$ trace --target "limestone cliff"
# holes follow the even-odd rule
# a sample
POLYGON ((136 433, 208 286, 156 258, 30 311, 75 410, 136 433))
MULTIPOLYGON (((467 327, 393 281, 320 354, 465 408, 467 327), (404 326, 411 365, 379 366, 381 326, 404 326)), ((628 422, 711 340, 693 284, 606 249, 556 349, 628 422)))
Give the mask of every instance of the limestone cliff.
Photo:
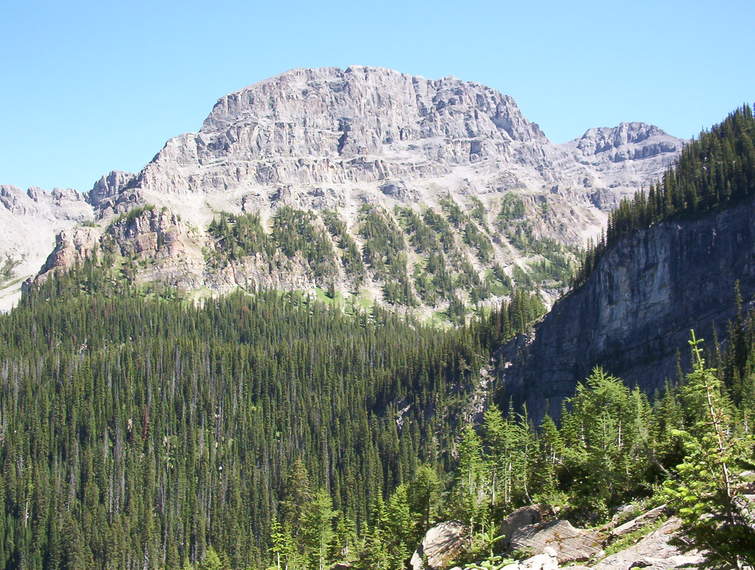
POLYGON ((36 274, 55 244, 57 234, 62 231, 69 230, 78 224, 92 220, 94 216, 91 206, 85 201, 85 197, 73 189, 56 189, 49 191, 33 187, 25 191, 13 186, 1 185, 0 190, 0 312, 11 308, 20 296, 21 284, 24 280, 36 274))
MULTIPOLYGON (((615 200, 654 180, 679 152, 683 142, 648 124, 624 123, 615 128, 590 129, 578 140, 560 146, 549 141, 537 125, 525 118, 512 98, 486 86, 449 77, 433 80, 380 68, 355 66, 347 68, 295 69, 220 98, 198 132, 173 137, 146 167, 131 179, 100 185, 93 194, 102 213, 127 210, 134 201, 171 205, 187 217, 193 213, 187 203, 200 201, 263 211, 274 209, 282 202, 317 209, 326 207, 352 210, 365 201, 414 203, 418 200, 431 204, 441 193, 487 195, 511 190, 549 193, 584 211, 596 203, 592 196, 610 191, 615 200), (407 186, 409 191, 399 195, 384 189, 407 186)), ((583 232, 601 221, 584 215, 580 228, 583 232)))
POLYGON ((559 301, 537 326, 529 337, 519 337, 498 351, 498 386, 505 401, 510 397, 526 405, 535 418, 540 418, 546 411, 557 415, 562 399, 572 394, 576 384, 588 375, 592 367, 599 365, 650 393, 662 387, 665 378, 675 378, 677 350, 686 358, 690 328, 694 329, 710 343, 714 325, 721 332, 735 313, 735 282, 739 282, 744 302, 755 298, 755 203, 748 202, 700 219, 664 222, 622 240, 605 254, 585 284, 559 301))
MULTIPOLYGON (((549 299, 558 295, 575 248, 600 233, 608 212, 621 198, 654 181, 677 156, 684 142, 650 125, 626 122, 614 128, 589 129, 580 139, 563 145, 551 143, 536 124, 525 118, 512 98, 480 84, 449 77, 433 80, 381 68, 355 67, 292 70, 220 98, 198 132, 173 137, 139 173, 112 172, 98 180, 87 196, 96 222, 80 229, 66 227, 43 271, 66 266, 95 246, 110 246, 128 256, 154 239, 155 229, 148 223, 135 224, 130 232, 113 232, 112 224, 133 209, 153 206, 180 221, 184 229, 171 254, 179 263, 159 254, 135 265, 135 278, 176 283, 215 294, 256 285, 293 289, 333 286, 339 291, 386 302, 386 288, 393 288, 388 303, 400 297, 405 306, 418 307, 427 314, 445 310, 456 300, 468 305, 500 299, 512 282, 541 288, 549 299), (209 234, 208 225, 222 213, 259 216, 260 231, 274 231, 276 214, 286 208, 297 208, 301 221, 314 216, 315 230, 322 231, 331 271, 313 276, 300 252, 280 252, 280 235, 268 240, 276 250, 263 259, 258 252, 218 263, 227 240, 209 234), (382 251, 382 257, 397 262, 384 271, 370 261, 357 281, 343 252, 367 258, 377 245, 366 237, 365 207, 380 213, 387 227, 395 229, 394 251, 382 251), (323 223, 328 211, 335 211, 344 228, 328 233, 323 223), (407 208, 426 220, 431 230, 410 217, 407 208), (177 266, 187 273, 179 280, 175 273, 177 266)), ((53 234, 34 256, 38 268, 49 252, 53 234)))

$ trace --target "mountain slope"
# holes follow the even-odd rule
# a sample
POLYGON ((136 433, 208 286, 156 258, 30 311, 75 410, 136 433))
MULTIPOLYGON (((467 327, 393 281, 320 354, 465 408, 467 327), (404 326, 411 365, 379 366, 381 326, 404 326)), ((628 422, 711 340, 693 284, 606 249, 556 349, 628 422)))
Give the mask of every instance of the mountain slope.
POLYGON ((317 488, 331 493, 342 517, 363 524, 375 499, 412 476, 420 461, 446 462, 458 410, 482 362, 482 350, 463 329, 443 331, 381 310, 341 312, 301 295, 266 292, 252 296, 236 294, 198 306, 177 299, 175 290, 131 288, 103 258, 100 266, 91 262, 29 290, 15 310, 0 317, 0 412, 5 420, 0 431, 0 565, 4 568, 178 568, 203 559, 211 546, 227 555, 226 568, 266 568, 271 522, 296 499, 310 504, 317 488), (295 490, 287 481, 299 472, 295 490))
POLYGON ((63 230, 93 219, 94 215, 92 208, 79 193, 71 189, 55 189, 50 192, 37 188, 30 188, 25 192, 16 187, 3 185, 0 189, 0 312, 11 308, 17 301, 20 295, 21 283, 27 278, 36 274, 39 270, 55 243, 55 236, 63 230))
POLYGON ((511 98, 485 86, 452 78, 430 80, 380 68, 352 67, 294 70, 222 97, 197 132, 174 137, 139 174, 112 173, 99 181, 88 195, 98 217, 98 227, 63 236, 44 270, 67 265, 98 247, 115 252, 134 251, 134 278, 141 281, 158 280, 206 295, 227 292, 239 287, 272 286, 284 289, 324 289, 432 313, 459 314, 474 304, 502 298, 514 284, 540 287, 548 298, 555 298, 568 276, 576 248, 600 233, 608 212, 621 198, 652 182, 677 155, 683 142, 641 122, 588 131, 579 140, 561 146, 550 142, 536 124, 527 121, 511 98), (225 226, 235 227, 239 219, 267 238, 265 251, 250 250, 208 228, 225 213, 225 226), (155 242, 157 234, 179 235, 169 256, 123 242, 155 242), (284 244, 281 234, 294 232, 300 243, 313 240, 320 244, 317 254, 284 244), (124 232, 116 227, 130 209, 154 205, 124 232), (351 258, 362 257, 363 270, 354 275, 351 258), (394 235, 387 244, 373 230, 394 235), (169 214, 156 219, 164 207, 169 214))
POLYGON ((535 417, 559 413, 560 403, 589 372, 597 364, 649 393, 663 388, 664 379, 675 379, 677 352, 686 357, 689 329, 712 341, 715 329, 720 335, 741 308, 737 304, 755 299, 755 202, 755 153, 752 142, 755 126, 750 107, 744 107, 685 148, 677 165, 666 173, 662 182, 619 206, 610 218, 606 240, 588 255, 579 286, 558 302, 529 337, 521 337, 500 349, 498 370, 505 399, 511 397, 526 404, 535 417))
POLYGON ((557 416, 561 400, 572 393, 576 384, 588 375, 592 366, 599 365, 650 393, 662 389, 665 378, 676 379, 677 354, 688 355, 685 349, 691 327, 707 339, 712 339, 712 323, 722 334, 728 321, 736 315, 735 283, 739 282, 741 294, 746 300, 755 297, 755 234, 755 203, 750 201, 735 208, 695 221, 667 222, 623 240, 603 257, 586 284, 559 301, 536 328, 531 338, 523 338, 500 349, 500 384, 506 396, 527 403, 529 411, 537 418, 548 412, 557 416))

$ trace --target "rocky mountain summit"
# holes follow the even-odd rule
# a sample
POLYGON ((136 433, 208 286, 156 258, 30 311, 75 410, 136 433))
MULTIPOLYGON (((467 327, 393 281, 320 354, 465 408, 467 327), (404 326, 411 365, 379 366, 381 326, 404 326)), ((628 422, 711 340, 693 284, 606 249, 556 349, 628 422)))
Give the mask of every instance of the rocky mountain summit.
POLYGON ((435 310, 501 297, 515 283, 531 282, 556 295, 578 248, 601 231, 606 213, 622 198, 655 180, 677 155, 684 143, 653 126, 626 122, 613 129, 590 129, 579 139, 563 145, 551 143, 536 124, 526 120, 512 98, 484 85, 448 77, 435 81, 382 68, 357 67, 293 70, 220 98, 198 132, 175 136, 137 175, 113 171, 99 180, 87 195, 97 221, 95 231, 88 227, 61 235, 44 271, 73 262, 97 247, 130 253, 131 261, 139 260, 135 278, 213 292, 224 292, 240 286, 271 285, 287 289, 327 288, 393 304, 435 310), (160 233, 182 233, 170 255, 156 258, 148 251, 121 242, 138 239, 143 229, 156 229, 154 218, 164 208, 160 233), (267 241, 261 249, 236 234, 240 219, 267 241), (137 219, 128 211, 147 207, 138 214, 144 219, 124 233, 112 226, 137 219), (280 241, 292 229, 298 236, 295 246, 280 241), (211 233, 210 223, 225 215, 222 229, 211 233), (306 243, 319 243, 316 253, 302 246, 306 243), (386 244, 379 232, 393 235, 386 244), (287 213, 285 230, 279 212, 287 213), (349 259, 361 259, 362 270, 349 259))
POLYGON ((121 209, 137 198, 153 203, 173 194, 221 192, 260 210, 273 208, 281 200, 315 208, 348 206, 385 195, 401 202, 437 198, 439 185, 446 191, 483 194, 522 189, 551 192, 614 190, 619 197, 654 179, 680 150, 681 141, 648 124, 626 122, 615 128, 590 129, 579 139, 563 146, 550 143, 538 126, 524 118, 512 98, 482 85, 453 78, 430 80, 381 68, 353 67, 292 70, 219 99, 198 132, 174 137, 134 179, 123 178, 119 185, 124 191, 112 200, 102 200, 102 191, 96 193, 99 209, 121 209), (414 187, 403 195, 394 189, 411 182, 414 187), (641 166, 617 163, 643 161, 641 166))

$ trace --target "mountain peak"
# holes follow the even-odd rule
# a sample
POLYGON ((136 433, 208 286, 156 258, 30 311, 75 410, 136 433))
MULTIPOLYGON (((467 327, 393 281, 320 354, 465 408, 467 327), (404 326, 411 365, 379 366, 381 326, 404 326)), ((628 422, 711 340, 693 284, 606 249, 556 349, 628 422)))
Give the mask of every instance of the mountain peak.
POLYGON ((676 149, 680 149, 683 141, 669 135, 657 126, 641 122, 623 122, 614 127, 600 127, 588 129, 582 136, 571 143, 585 154, 596 154, 617 149, 629 145, 646 144, 650 142, 655 142, 663 152, 670 152, 676 149))
POLYGON ((479 84, 448 77, 432 80, 385 68, 361 66, 351 66, 344 69, 335 67, 295 69, 251 85, 220 98, 203 125, 201 132, 208 133, 250 123, 263 124, 267 121, 289 123, 315 131, 337 131, 343 127, 343 121, 361 121, 370 132, 367 136, 375 140, 363 141, 367 150, 378 150, 379 145, 388 145, 402 137, 430 138, 439 134, 469 138, 476 136, 498 136, 521 140, 545 137, 539 128, 525 120, 512 98, 479 84), (466 121, 463 125, 447 125, 460 120, 466 121))
MULTIPOLYGON (((405 254, 391 275, 404 283, 398 297, 378 259, 362 272, 369 294, 379 300, 401 298, 410 304, 421 298, 428 307, 461 299, 470 303, 490 294, 484 285, 495 268, 501 283, 530 272, 555 291, 559 286, 538 267, 549 240, 569 248, 599 234, 607 210, 625 196, 654 181, 674 158, 682 144, 653 126, 629 122, 610 129, 590 129, 583 138, 566 145, 552 144, 536 124, 527 120, 511 97, 484 85, 451 77, 431 79, 378 67, 292 69, 219 98, 198 132, 172 138, 137 175, 114 171, 97 181, 87 197, 102 224, 81 229, 83 235, 60 240, 55 260, 73 260, 86 254, 97 242, 131 256, 134 251, 149 261, 149 279, 162 279, 225 291, 245 282, 297 289, 336 284, 343 290, 353 286, 350 260, 360 261, 374 248, 367 228, 374 223, 402 238, 392 244, 405 254), (228 216, 254 215, 269 252, 285 241, 279 226, 295 215, 308 235, 300 243, 316 241, 330 257, 327 268, 308 265, 317 255, 302 261, 303 253, 284 248, 268 258, 248 254, 238 263, 211 265, 228 254, 210 233, 210 223, 221 214, 228 216), (445 289, 436 295, 426 285, 428 250, 440 237, 418 246, 410 227, 424 228, 429 223, 444 240, 442 249, 429 265, 435 269, 440 255, 450 268, 467 276, 457 284, 443 280, 445 289), (277 233, 266 234, 277 223, 277 233)), ((563 259, 554 257, 553 267, 563 266, 563 259)))

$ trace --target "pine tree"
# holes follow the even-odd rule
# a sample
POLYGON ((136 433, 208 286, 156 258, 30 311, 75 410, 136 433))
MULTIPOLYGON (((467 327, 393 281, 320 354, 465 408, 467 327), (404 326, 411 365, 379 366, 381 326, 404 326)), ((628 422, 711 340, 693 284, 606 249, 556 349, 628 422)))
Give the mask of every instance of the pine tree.
POLYGON ((430 464, 422 464, 417 469, 414 478, 409 485, 407 492, 411 510, 416 515, 417 519, 415 526, 416 531, 415 538, 424 533, 430 526, 436 522, 436 514, 439 506, 442 488, 442 483, 435 469, 430 464))
POLYGON ((677 478, 669 479, 664 486, 664 492, 670 506, 676 510, 682 521, 685 532, 693 541, 693 546, 707 551, 707 561, 713 567, 732 567, 741 568, 755 564, 755 522, 738 496, 738 462, 745 459, 752 460, 755 441, 752 437, 740 438, 732 437, 734 429, 731 413, 732 407, 714 370, 706 367, 702 354, 701 340, 696 339, 693 330, 690 342, 693 359, 693 370, 689 375, 683 393, 688 410, 693 413, 694 423, 679 435, 684 439, 686 454, 683 462, 676 467, 677 478))
POLYGON ((302 536, 304 546, 313 567, 322 570, 329 566, 330 547, 335 535, 333 527, 333 521, 337 515, 332 506, 332 499, 326 490, 320 489, 315 494, 311 502, 304 509, 302 536))

